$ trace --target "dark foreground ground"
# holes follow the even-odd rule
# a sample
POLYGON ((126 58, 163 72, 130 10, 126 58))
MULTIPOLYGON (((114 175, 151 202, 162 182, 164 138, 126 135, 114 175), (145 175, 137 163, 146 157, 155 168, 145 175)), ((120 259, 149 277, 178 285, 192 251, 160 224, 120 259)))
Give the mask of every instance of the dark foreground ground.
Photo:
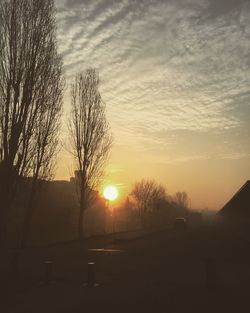
POLYGON ((2 279, 1 284, 0 313, 26 312, 24 313, 89 312, 187 312, 250 312, 250 242, 233 229, 219 225, 204 225, 200 227, 191 228, 186 231, 167 230, 139 238, 133 239, 113 240, 113 238, 98 238, 89 240, 83 245, 74 243, 47 248, 27 249, 22 257, 20 278, 2 279), (206 267, 205 258, 213 258, 216 268, 216 286, 211 289, 206 286, 206 267), (87 288, 82 286, 87 278, 87 264, 90 260, 96 263, 96 279, 100 286, 95 288, 87 288), (49 259, 54 261, 55 281, 49 285, 43 284, 43 261, 49 259), (121 251, 88 251, 92 248, 116 249, 121 251))

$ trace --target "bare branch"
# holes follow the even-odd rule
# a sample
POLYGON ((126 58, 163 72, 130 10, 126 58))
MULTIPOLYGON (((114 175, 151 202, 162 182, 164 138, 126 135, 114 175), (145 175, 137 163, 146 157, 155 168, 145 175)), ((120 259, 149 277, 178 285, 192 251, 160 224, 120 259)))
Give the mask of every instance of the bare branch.
POLYGON ((97 188, 101 178, 102 179, 104 167, 108 157, 112 143, 112 137, 109 132, 109 128, 105 114, 105 106, 98 91, 99 83, 99 77, 96 70, 90 68, 83 74, 78 74, 76 77, 74 82, 71 87, 71 114, 69 123, 70 141, 71 142, 73 155, 76 161, 79 177, 78 181, 80 193, 80 208, 79 231, 79 235, 82 236, 82 220, 83 212, 89 204, 93 190, 97 188))
POLYGON ((143 222, 148 212, 152 211, 158 208, 159 204, 161 204, 161 202, 165 201, 167 197, 165 187, 159 184, 158 184, 153 180, 146 180, 144 179, 140 181, 135 183, 133 188, 131 194, 136 202, 139 213, 139 216, 143 222))
POLYGON ((59 124, 62 107, 62 93, 63 89, 62 70, 62 63, 57 51, 54 0, 1 0, 0 5, 0 193, 3 200, 5 213, 0 210, 0 220, 5 224, 10 206, 10 202, 13 197, 13 189, 18 177, 27 175, 32 176, 36 179, 47 177, 51 175, 51 165, 55 155, 58 138, 59 124))

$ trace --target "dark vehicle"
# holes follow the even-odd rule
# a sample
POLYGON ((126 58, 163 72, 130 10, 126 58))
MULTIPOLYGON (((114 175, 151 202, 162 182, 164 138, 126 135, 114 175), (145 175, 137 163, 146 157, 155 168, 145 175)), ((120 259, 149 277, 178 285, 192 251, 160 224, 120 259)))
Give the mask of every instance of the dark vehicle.
POLYGON ((174 228, 178 230, 186 230, 187 228, 187 222, 185 218, 176 218, 174 224, 174 228))

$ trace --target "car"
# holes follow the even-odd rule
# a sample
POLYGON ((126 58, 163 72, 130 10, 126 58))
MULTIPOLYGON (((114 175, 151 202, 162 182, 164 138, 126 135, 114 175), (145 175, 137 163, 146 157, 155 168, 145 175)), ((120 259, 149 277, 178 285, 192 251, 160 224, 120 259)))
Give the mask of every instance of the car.
POLYGON ((186 219, 182 217, 178 217, 177 219, 176 217, 174 224, 174 228, 178 230, 183 230, 187 229, 187 223, 186 219))

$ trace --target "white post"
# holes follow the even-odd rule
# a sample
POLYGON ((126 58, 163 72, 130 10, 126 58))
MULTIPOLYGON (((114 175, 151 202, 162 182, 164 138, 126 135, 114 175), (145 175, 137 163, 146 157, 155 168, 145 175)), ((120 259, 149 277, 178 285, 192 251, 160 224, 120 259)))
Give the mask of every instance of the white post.
POLYGON ((88 270, 87 285, 89 287, 94 287, 95 285, 95 263, 93 262, 89 262, 88 265, 88 270))
POLYGON ((53 262, 51 261, 46 261, 44 262, 45 268, 45 281, 46 283, 50 283, 52 281, 53 273, 53 262))

